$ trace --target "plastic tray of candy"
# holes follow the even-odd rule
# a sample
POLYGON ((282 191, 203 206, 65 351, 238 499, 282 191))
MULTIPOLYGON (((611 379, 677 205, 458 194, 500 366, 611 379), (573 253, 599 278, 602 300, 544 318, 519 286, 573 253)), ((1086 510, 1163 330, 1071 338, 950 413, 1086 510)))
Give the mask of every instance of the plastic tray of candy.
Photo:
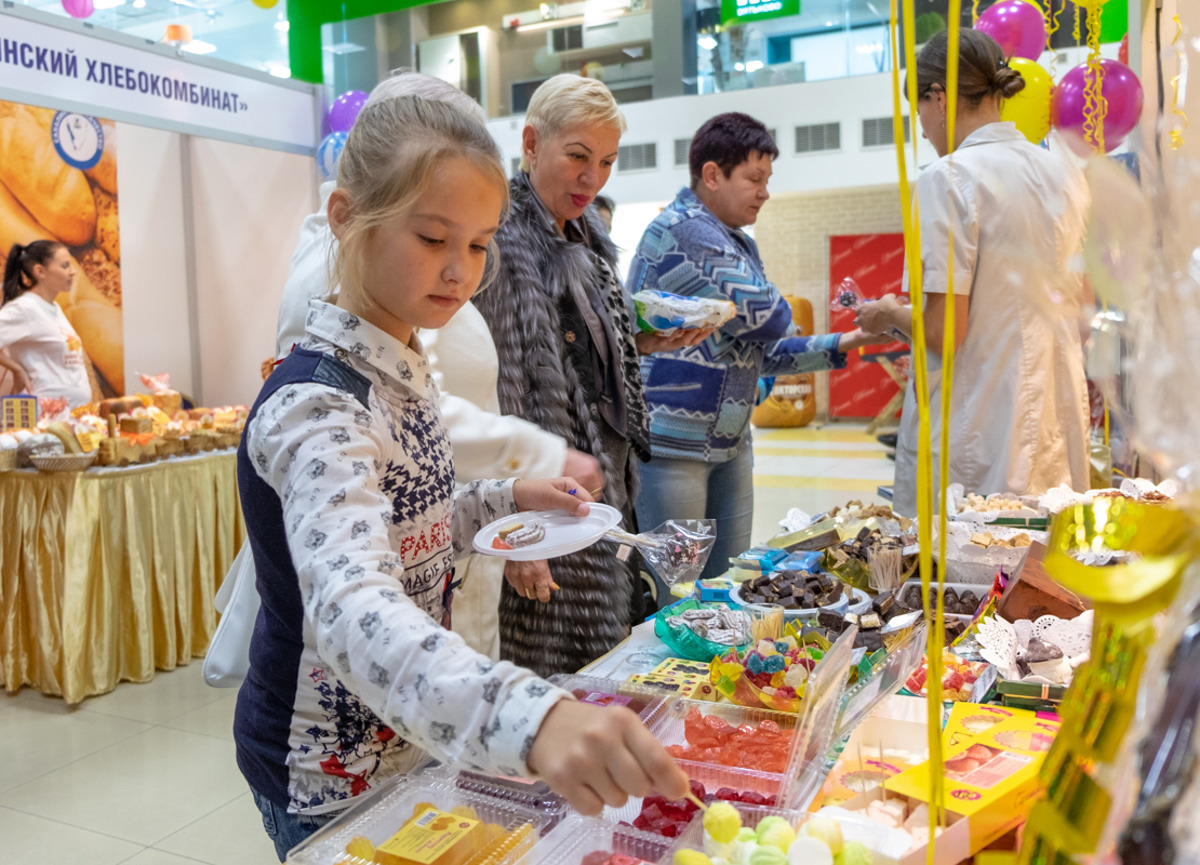
POLYGON ((493 776, 466 770, 458 770, 450 766, 443 766, 431 771, 431 780, 435 782, 480 796, 484 796, 517 806, 546 816, 546 824, 540 828, 540 834, 545 835, 571 813, 570 805, 543 781, 515 777, 493 776))
MULTIPOLYGON (((811 816, 805 812, 773 806, 765 806, 736 802, 731 802, 738 812, 742 820, 743 826, 754 829, 761 820, 769 816, 782 817, 796 830, 811 816)), ((674 841, 671 847, 671 853, 684 850, 704 851, 704 831, 702 819, 695 819, 688 826, 674 841)))
POLYGON ((667 701, 661 692, 625 681, 574 674, 559 674, 551 677, 549 681, 558 686, 573 693, 578 700, 604 705, 625 705, 637 714, 644 724, 651 726, 665 710, 667 701))
POLYGON ((671 848, 672 839, 601 819, 572 815, 540 842, 530 854, 520 861, 520 865, 653 865, 663 858, 671 848))
MULTIPOLYGON (((677 763, 694 783, 704 789, 693 788, 693 793, 703 798, 728 798, 747 796, 753 801, 763 803, 777 800, 786 778, 783 771, 773 772, 677 758, 677 763)), ((701 716, 718 718, 734 728, 744 725, 756 726, 762 721, 774 722, 782 731, 793 731, 799 719, 799 715, 743 707, 728 703, 701 702, 677 699, 670 701, 661 718, 651 729, 659 741, 668 746, 687 744, 686 731, 687 716, 690 711, 698 711, 701 716)), ((695 806, 686 802, 667 803, 659 797, 648 797, 646 801, 634 797, 622 808, 605 808, 604 817, 614 822, 622 822, 662 834, 663 827, 652 828, 647 824, 656 822, 662 816, 680 828, 696 810, 695 806), (648 821, 636 822, 644 813, 646 805, 655 801, 663 813, 653 812, 648 821)))
POLYGON ((350 809, 290 852, 287 861, 288 865, 375 865, 374 848, 384 843, 429 806, 444 812, 477 819, 482 823, 430 865, 440 865, 442 860, 460 865, 512 865, 532 850, 548 821, 547 815, 515 804, 446 784, 435 770, 416 777, 399 776, 368 800, 350 809), (466 850, 458 849, 464 844, 472 845, 466 850))

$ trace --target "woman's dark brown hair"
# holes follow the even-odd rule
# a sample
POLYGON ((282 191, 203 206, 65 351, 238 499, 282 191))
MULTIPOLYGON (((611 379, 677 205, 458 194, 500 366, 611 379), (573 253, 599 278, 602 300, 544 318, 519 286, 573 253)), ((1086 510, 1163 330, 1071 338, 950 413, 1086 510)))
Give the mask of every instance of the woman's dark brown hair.
POLYGON ((37 280, 34 275, 34 265, 48 266, 60 248, 66 248, 61 242, 50 240, 37 240, 25 246, 14 244, 8 253, 3 278, 3 300, 0 305, 7 303, 34 286, 37 280))
MULTIPOLYGON (((1006 99, 1024 89, 1025 81, 1019 72, 1009 67, 1007 59, 998 43, 985 33, 971 29, 962 29, 959 40, 959 61, 958 96, 971 105, 979 105, 985 98, 998 93, 1006 99)), ((948 43, 948 31, 942 31, 932 37, 918 55, 916 63, 918 96, 923 97, 935 85, 946 88, 948 43)))

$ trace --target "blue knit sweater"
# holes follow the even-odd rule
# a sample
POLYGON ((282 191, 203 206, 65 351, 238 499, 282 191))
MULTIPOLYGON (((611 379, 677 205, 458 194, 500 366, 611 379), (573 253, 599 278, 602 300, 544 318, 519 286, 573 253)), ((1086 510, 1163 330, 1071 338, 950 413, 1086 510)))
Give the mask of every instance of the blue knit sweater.
POLYGON ((838 351, 840 334, 794 337, 790 305, 766 277, 756 243, 743 232, 726 226, 686 187, 649 225, 639 244, 627 281, 630 293, 648 289, 733 301, 738 313, 700 346, 643 357, 642 372, 649 415, 652 456, 723 462, 732 458, 748 430, 759 375, 773 376, 845 367, 846 357, 838 351))

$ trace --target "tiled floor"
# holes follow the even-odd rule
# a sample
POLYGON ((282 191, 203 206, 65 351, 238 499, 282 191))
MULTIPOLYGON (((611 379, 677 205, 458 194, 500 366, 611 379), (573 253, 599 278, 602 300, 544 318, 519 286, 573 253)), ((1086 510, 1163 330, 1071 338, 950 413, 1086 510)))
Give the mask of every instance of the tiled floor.
MULTIPOLYGON (((86 865, 268 865, 277 861, 235 762, 231 731, 235 690, 214 690, 202 683, 199 661, 141 684, 123 683, 113 692, 71 707, 26 688, 14 695, 0 695, 0 864, 41 865, 49 861, 86 865)), ((876 501, 876 486, 892 481, 892 465, 883 449, 859 427, 836 425, 818 429, 760 431, 755 435, 755 540, 764 540, 777 532, 777 521, 793 506, 814 514, 853 498, 876 501)))

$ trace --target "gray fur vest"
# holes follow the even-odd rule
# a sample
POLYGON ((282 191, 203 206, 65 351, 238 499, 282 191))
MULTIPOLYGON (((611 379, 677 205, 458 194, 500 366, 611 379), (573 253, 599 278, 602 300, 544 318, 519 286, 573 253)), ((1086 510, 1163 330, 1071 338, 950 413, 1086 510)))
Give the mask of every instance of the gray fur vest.
MULTIPOLYGON (((636 457, 648 457, 646 413, 637 350, 622 287, 616 275, 616 249, 591 209, 586 214, 590 246, 563 238, 536 197, 526 174, 520 172, 511 184, 512 213, 496 237, 501 255, 496 282, 472 299, 491 329, 499 359, 498 397, 503 412, 519 416, 563 437, 569 446, 598 458, 606 479, 606 498, 631 512, 636 457), (612 454, 604 446, 603 420, 589 403, 580 376, 592 376, 592 369, 577 369, 569 356, 559 311, 564 300, 572 295, 572 285, 583 288, 590 297, 598 294, 610 321, 615 359, 623 378, 627 446, 612 454)), ((501 656, 543 675, 574 671, 609 650, 629 632, 632 576, 627 566, 616 559, 612 544, 600 544, 550 562, 551 572, 561 588, 546 605, 520 597, 505 583, 500 605, 501 656)))

